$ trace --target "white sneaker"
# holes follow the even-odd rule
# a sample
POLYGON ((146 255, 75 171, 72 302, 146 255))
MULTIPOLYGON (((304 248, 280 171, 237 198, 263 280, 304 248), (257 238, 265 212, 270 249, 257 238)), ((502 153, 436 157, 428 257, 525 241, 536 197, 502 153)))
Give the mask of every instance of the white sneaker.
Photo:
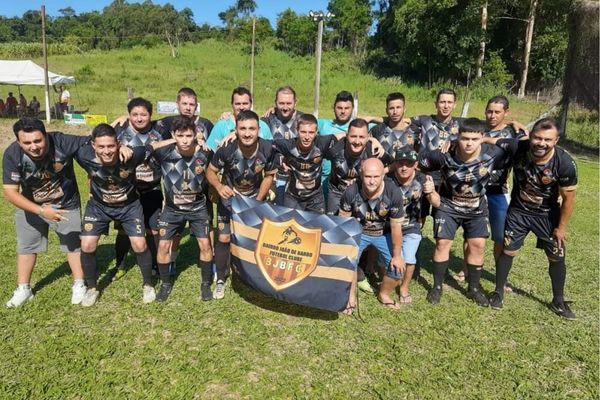
POLYGON ((17 289, 13 292, 13 296, 6 304, 7 307, 10 308, 18 307, 27 301, 33 298, 33 294, 30 287, 25 288, 21 287, 17 287, 17 289))
POLYGON ((225 282, 221 280, 220 279, 217 283, 213 293, 213 298, 216 299, 223 299, 225 295, 225 282))
POLYGON ((156 297, 155 289, 151 286, 144 285, 143 290, 143 303, 147 304, 155 301, 156 297))
POLYGON ((93 306, 96 302, 99 295, 99 291, 95 288, 90 288, 88 289, 87 289, 82 300, 80 304, 84 307, 88 307, 93 306))
POLYGON ((86 288, 84 284, 74 284, 72 287, 72 291, 71 304, 80 304, 82 301, 84 297, 86 292, 86 288))

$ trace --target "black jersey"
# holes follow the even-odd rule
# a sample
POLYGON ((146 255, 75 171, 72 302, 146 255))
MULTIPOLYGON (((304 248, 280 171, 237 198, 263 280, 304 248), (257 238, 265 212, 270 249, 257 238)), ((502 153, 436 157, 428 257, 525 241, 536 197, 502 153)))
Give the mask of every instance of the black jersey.
POLYGON ((276 166, 274 162, 275 152, 272 145, 272 141, 258 138, 258 145, 254 154, 249 158, 245 158, 242 152, 239 148, 237 140, 233 141, 227 145, 219 147, 216 152, 210 163, 216 171, 223 170, 223 175, 225 179, 225 183, 239 193, 246 196, 255 196, 258 192, 263 178, 263 174, 272 174, 276 171, 276 166))
POLYGON ((419 135, 419 128, 413 125, 410 125, 404 129, 400 130, 395 130, 391 128, 385 123, 381 123, 372 128, 370 132, 372 136, 380 142, 385 152, 382 160, 386 166, 394 162, 395 151, 402 149, 419 151, 419 146, 420 142, 419 135))
POLYGON ((347 138, 345 137, 331 146, 325 153, 325 158, 331 160, 332 168, 329 178, 329 186, 341 193, 358 178, 360 173, 360 166, 363 160, 376 156, 373 153, 370 140, 366 145, 362 152, 358 155, 352 155, 347 149, 347 138))
POLYGON ((360 183, 355 183, 348 187, 342 196, 340 203, 340 210, 346 212, 350 212, 352 217, 356 218, 361 225, 363 234, 371 236, 380 236, 391 232, 390 222, 402 223, 403 214, 403 206, 402 193, 394 183, 388 179, 384 177, 384 188, 381 194, 377 197, 373 199, 368 199, 361 188, 360 183))
POLYGON ((421 225, 420 221, 421 217, 421 197, 424 195, 423 188, 426 179, 423 173, 416 171, 412 180, 408 183, 403 185, 399 181, 395 173, 389 173, 388 178, 401 190, 403 197, 403 209, 404 217, 402 227, 403 234, 415 233, 420 234, 421 232, 421 225))
POLYGON ((119 207, 130 203, 138 199, 139 195, 135 183, 135 174, 136 166, 145 160, 147 149, 143 147, 137 147, 133 148, 133 155, 131 159, 123 164, 118 158, 115 165, 108 166, 102 164, 97 157, 91 145, 87 144, 79 149, 77 153, 76 158, 79 163, 87 172, 91 182, 90 193, 95 200, 104 205, 111 207, 119 207))
POLYGON ((323 136, 316 136, 313 147, 307 152, 303 154, 297 145, 297 139, 277 140, 273 142, 276 149, 283 157, 283 162, 287 164, 290 168, 290 178, 286 186, 286 192, 298 198, 309 198, 319 192, 321 188, 322 163, 326 151, 335 143, 336 139, 334 135, 327 135, 323 136))
POLYGON ((439 150, 421 153, 419 157, 419 167, 423 172, 440 170, 441 176, 441 181, 439 189, 441 200, 440 208, 452 214, 458 214, 458 216, 488 216, 487 203, 485 197, 486 187, 491 178, 491 172, 495 169, 502 166, 504 162, 504 151, 497 146, 482 144, 480 154, 473 160, 466 163, 460 160, 456 154, 456 149, 444 154, 439 150))
POLYGON ((207 187, 207 182, 205 176, 205 172, 212 157, 212 151, 197 150, 192 156, 183 156, 177 150, 176 144, 171 144, 153 152, 153 156, 159 164, 162 172, 165 198, 167 205, 174 209, 182 211, 196 211, 206 209, 206 203, 205 190, 207 187))
POLYGON ((160 189, 160 183, 161 173, 160 166, 156 160, 150 154, 151 149, 150 145, 155 142, 163 140, 162 136, 159 132, 152 128, 144 132, 137 132, 130 124, 117 128, 117 136, 120 143, 130 147, 143 147, 147 150, 146 159, 136 167, 135 176, 135 182, 141 194, 153 190, 160 189))
POLYGON ((293 139, 298 136, 297 127, 296 125, 298 117, 302 116, 304 114, 301 112, 296 110, 292 117, 286 122, 281 121, 277 116, 276 112, 270 113, 268 117, 261 118, 269 127, 274 140, 283 139, 293 139))
MULTIPOLYGON (((508 188, 507 181, 511 163, 510 157, 506 157, 504 165, 500 168, 493 171, 490 181, 487 186, 486 193, 491 194, 499 194, 508 193, 508 188)), ((492 138, 515 138, 519 139, 526 135, 523 131, 516 132, 510 124, 505 127, 497 130, 487 130, 484 135, 492 138)))
POLYGON ((80 147, 89 142, 90 136, 65 135, 59 132, 47 132, 46 137, 48 150, 45 156, 38 160, 30 158, 21 148, 17 142, 12 143, 4 152, 3 161, 3 184, 8 185, 20 185, 21 191, 24 197, 38 204, 53 204, 65 209, 75 209, 80 207, 80 198, 73 167, 73 157, 80 147))
MULTIPOLYGON (((163 139, 168 139, 172 138, 172 124, 174 119, 179 116, 169 116, 164 118, 157 120, 153 122, 154 127, 161 135, 163 139)), ((211 121, 203 117, 195 116, 194 119, 196 127, 198 133, 202 133, 205 141, 208 137, 211 131, 212 131, 213 125, 211 121)))
POLYGON ((551 159, 543 165, 537 165, 530 154, 530 140, 501 139, 496 144, 511 154, 513 161, 513 186, 510 206, 519 208, 534 215, 545 214, 558 209, 559 187, 569 187, 577 185, 577 173, 575 161, 563 148, 554 147, 554 153, 551 159))

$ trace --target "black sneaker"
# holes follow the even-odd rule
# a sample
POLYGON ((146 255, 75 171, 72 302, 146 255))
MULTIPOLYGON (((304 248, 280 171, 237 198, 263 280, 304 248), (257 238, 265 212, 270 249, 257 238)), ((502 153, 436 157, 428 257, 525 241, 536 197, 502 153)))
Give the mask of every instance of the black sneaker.
POLYGON ((428 293, 426 298, 429 303, 432 304, 438 304, 440 301, 442 294, 442 289, 438 287, 432 287, 434 288, 430 289, 428 293))
POLYGON ((162 283, 158 292, 156 296, 156 301, 158 302, 162 302, 166 301, 170 294, 172 290, 172 284, 170 283, 162 283))
POLYGON ((502 309, 503 305, 503 300, 502 296, 499 292, 495 291, 494 291, 489 294, 489 304, 492 309, 497 310, 498 310, 502 309))
POLYGON ((469 290, 467 293, 467 298, 471 299, 479 306, 483 307, 487 307, 490 305, 489 304, 488 300, 483 292, 479 290, 469 290))
POLYGON ((201 285, 201 297, 203 301, 209 301, 213 299, 213 294, 210 287, 210 283, 208 282, 202 282, 201 285))
POLYGON ((568 320, 575 320, 577 316, 573 313, 568 304, 570 302, 561 301, 557 302, 553 300, 550 304, 550 309, 558 315, 568 320))

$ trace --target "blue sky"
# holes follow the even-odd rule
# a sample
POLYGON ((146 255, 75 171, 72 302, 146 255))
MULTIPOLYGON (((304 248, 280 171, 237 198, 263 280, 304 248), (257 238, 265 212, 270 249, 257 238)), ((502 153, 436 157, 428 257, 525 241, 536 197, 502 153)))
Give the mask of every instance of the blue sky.
MULTIPOLYGON (((31 0, 27 1, 11 0, 0 0, 0 15, 6 17, 21 16, 25 12, 32 9, 40 9, 41 4, 45 4, 47 15, 54 16, 61 15, 57 10, 70 6, 78 13, 96 10, 100 11, 113 0, 96 0, 92 1, 70 0, 31 0)), ((212 25, 222 25, 218 17, 218 13, 225 10, 236 2, 232 0, 217 1, 213 0, 152 0, 156 4, 162 4, 171 3, 177 10, 188 7, 192 10, 197 24, 207 22, 212 25)), ((328 2, 327 0, 256 0, 257 6, 256 15, 264 16, 270 19, 274 28, 277 14, 290 7, 300 15, 312 10, 326 10, 328 2)), ((130 0, 127 2, 132 3, 141 1, 130 0)))

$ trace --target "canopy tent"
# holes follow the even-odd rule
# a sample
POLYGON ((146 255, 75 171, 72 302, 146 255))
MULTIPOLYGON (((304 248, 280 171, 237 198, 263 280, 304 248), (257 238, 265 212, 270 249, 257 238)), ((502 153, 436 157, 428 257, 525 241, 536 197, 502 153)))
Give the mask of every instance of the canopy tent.
MULTIPOLYGON (((27 85, 45 85, 44 73, 44 69, 30 60, 0 60, 0 84, 27 85)), ((64 76, 48 71, 49 85, 72 83, 76 82, 74 76, 64 76)))

